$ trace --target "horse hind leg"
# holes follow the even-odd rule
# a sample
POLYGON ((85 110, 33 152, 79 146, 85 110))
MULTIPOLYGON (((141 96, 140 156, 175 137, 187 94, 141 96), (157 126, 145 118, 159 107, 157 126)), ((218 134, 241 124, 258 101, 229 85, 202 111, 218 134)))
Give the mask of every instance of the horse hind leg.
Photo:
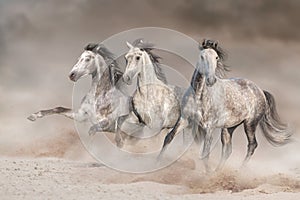
POLYGON ((26 118, 31 121, 35 121, 36 119, 41 118, 45 116, 56 114, 62 114, 67 117, 73 119, 72 113, 71 112, 72 110, 68 108, 60 107, 56 107, 56 108, 45 110, 41 110, 37 112, 32 114, 28 117, 26 118))
POLYGON ((253 122, 244 122, 244 130, 245 130, 248 141, 248 148, 246 156, 244 160, 243 165, 246 165, 247 163, 250 159, 258 145, 257 142, 256 138, 255 133, 258 123, 255 121, 251 121, 253 122))

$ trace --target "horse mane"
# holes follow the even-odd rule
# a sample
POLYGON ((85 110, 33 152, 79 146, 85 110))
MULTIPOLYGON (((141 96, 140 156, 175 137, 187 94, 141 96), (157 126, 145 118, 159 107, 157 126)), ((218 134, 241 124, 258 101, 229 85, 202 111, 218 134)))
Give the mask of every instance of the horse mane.
POLYGON ((122 77, 123 73, 120 68, 117 62, 116 61, 116 56, 107 48, 102 44, 100 43, 101 44, 89 43, 84 49, 98 54, 102 56, 106 63, 110 72, 110 81, 114 83, 113 84, 117 83, 121 77, 122 77))
POLYGON ((142 39, 136 39, 132 44, 133 46, 138 48, 146 52, 149 56, 153 64, 155 73, 156 73, 157 78, 163 82, 163 83, 167 84, 167 80, 165 74, 164 74, 162 69, 160 65, 160 61, 158 61, 162 58, 152 52, 154 45, 154 44, 146 42, 142 39))
POLYGON ((227 55, 225 51, 219 46, 217 41, 212 40, 208 39, 204 39, 202 43, 199 47, 200 50, 207 49, 212 49, 216 52, 219 57, 219 59, 217 63, 216 74, 217 77, 222 78, 226 77, 226 73, 230 71, 230 67, 229 66, 224 64, 223 62, 227 59, 227 55))

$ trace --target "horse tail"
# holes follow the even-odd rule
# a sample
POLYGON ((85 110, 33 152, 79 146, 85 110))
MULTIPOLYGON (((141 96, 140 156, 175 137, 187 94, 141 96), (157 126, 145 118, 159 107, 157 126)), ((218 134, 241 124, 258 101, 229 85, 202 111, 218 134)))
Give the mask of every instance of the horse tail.
POLYGON ((281 121, 276 108, 276 104, 273 95, 266 91, 263 91, 267 101, 267 109, 262 119, 259 124, 266 138, 272 145, 276 146, 280 146, 289 143, 291 140, 292 133, 291 132, 288 128, 287 124, 286 124, 281 121))

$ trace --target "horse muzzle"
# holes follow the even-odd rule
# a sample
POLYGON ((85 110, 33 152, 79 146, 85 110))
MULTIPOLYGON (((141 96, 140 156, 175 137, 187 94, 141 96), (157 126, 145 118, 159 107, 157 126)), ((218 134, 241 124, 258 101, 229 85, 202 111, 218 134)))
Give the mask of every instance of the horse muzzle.
POLYGON ((77 80, 77 73, 73 72, 72 71, 69 75, 69 79, 74 82, 78 81, 77 80))
POLYGON ((210 87, 211 87, 216 83, 217 79, 214 77, 207 77, 206 80, 206 85, 210 87))
POLYGON ((131 85, 132 83, 132 78, 131 80, 130 76, 126 75, 123 75, 123 80, 127 85, 131 85))

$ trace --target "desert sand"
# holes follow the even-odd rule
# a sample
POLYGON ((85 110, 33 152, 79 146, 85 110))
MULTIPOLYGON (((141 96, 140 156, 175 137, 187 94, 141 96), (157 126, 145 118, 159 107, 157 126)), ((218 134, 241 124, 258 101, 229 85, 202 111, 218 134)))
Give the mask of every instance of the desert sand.
POLYGON ((209 175, 202 174, 194 168, 194 162, 185 160, 179 161, 172 166, 158 172, 148 174, 138 175, 122 173, 108 168, 98 163, 92 162, 73 161, 64 159, 52 158, 42 158, 36 159, 22 158, 14 159, 6 157, 2 157, 0 162, 1 170, 0 180, 1 190, 1 199, 200 199, 295 199, 299 199, 300 185, 299 179, 300 175, 299 169, 294 169, 294 175, 288 175, 280 173, 267 176, 253 176, 241 171, 228 170, 209 175))

